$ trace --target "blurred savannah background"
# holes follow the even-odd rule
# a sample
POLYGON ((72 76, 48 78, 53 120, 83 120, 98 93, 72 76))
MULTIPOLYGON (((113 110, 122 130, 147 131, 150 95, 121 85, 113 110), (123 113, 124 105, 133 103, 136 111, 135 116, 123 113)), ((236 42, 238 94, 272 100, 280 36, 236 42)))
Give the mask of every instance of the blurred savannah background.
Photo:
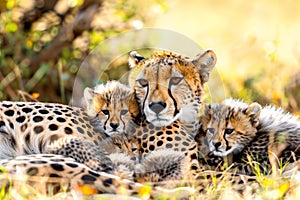
MULTIPOLYGON (((34 100, 52 102, 68 103, 72 95, 73 85, 79 67, 88 54, 100 43, 106 39, 127 31, 147 27, 169 29, 185 35, 195 41, 204 49, 213 49, 217 55, 218 61, 215 69, 221 78, 223 85, 218 88, 210 88, 210 92, 221 93, 226 97, 242 98, 249 102, 256 101, 262 104, 274 104, 282 106, 292 112, 299 114, 300 101, 300 4, 295 0, 257 0, 249 1, 227 0, 212 0, 208 1, 200 0, 181 1, 161 0, 140 1, 134 0, 0 0, 0 100, 34 100)), ((118 79, 119 71, 125 67, 113 67, 104 73, 104 79, 118 79)), ((125 59, 122 65, 127 67, 125 59)))

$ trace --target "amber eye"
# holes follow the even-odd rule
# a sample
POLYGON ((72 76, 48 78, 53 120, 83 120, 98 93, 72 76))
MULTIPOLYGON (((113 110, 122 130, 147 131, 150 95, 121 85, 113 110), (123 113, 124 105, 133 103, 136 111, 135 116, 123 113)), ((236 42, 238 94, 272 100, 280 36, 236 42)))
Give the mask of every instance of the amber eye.
POLYGON ((229 135, 233 133, 234 129, 230 128, 226 128, 224 132, 226 135, 229 135))
POLYGON ((120 114, 123 115, 127 114, 128 112, 128 110, 121 110, 120 114))
POLYGON ((109 110, 103 109, 102 112, 104 115, 109 115, 109 110))
POLYGON ((148 81, 145 79, 138 79, 137 81, 141 87, 147 87, 148 85, 148 81))
POLYGON ((170 84, 173 85, 178 85, 181 81, 183 78, 181 77, 172 77, 170 80, 170 84))

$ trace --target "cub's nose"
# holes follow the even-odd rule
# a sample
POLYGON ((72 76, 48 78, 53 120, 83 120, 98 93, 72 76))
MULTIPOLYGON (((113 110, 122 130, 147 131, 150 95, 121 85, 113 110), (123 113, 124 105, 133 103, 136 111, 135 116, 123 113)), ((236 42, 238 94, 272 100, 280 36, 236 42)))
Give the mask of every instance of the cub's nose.
POLYGON ((214 145, 216 150, 219 150, 217 149, 221 146, 221 142, 213 142, 213 146, 214 145))
POLYGON ((150 102, 149 107, 151 110, 157 114, 159 114, 162 110, 166 108, 166 103, 161 101, 157 101, 159 102, 150 102))

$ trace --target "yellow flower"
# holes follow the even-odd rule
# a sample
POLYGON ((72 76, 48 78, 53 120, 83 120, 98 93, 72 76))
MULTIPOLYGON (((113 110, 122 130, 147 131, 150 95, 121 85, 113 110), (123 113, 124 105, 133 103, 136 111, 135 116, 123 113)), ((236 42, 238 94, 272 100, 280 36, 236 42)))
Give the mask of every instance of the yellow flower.
POLYGON ((97 194, 99 193, 97 189, 96 191, 96 189, 86 185, 77 185, 76 187, 75 185, 75 190, 79 191, 84 195, 90 195, 97 194))
POLYGON ((149 199, 151 191, 151 187, 146 185, 145 185, 141 187, 140 187, 138 192, 141 198, 144 199, 149 199))

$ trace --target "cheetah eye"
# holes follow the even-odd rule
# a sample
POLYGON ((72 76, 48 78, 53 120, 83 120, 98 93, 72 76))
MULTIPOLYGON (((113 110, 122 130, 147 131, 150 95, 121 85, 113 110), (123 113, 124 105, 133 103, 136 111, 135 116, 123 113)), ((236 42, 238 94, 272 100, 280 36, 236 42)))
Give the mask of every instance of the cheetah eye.
POLYGON ((137 150, 137 148, 133 147, 132 150, 132 152, 136 152, 137 150))
POLYGON ((214 130, 215 132, 214 128, 208 128, 208 132, 212 134, 214 134, 214 130))
POLYGON ((109 115, 109 110, 103 109, 102 112, 104 115, 109 115))
POLYGON ((226 135, 229 135, 233 133, 234 129, 230 128, 226 128, 224 132, 226 135))
POLYGON ((137 81, 140 86, 143 87, 147 87, 148 85, 148 81, 145 79, 138 79, 137 81))
POLYGON ((170 80, 170 84, 173 85, 177 85, 181 82, 183 78, 181 77, 172 77, 170 80))
POLYGON ((121 110, 120 114, 123 115, 127 114, 128 112, 128 110, 121 110))

